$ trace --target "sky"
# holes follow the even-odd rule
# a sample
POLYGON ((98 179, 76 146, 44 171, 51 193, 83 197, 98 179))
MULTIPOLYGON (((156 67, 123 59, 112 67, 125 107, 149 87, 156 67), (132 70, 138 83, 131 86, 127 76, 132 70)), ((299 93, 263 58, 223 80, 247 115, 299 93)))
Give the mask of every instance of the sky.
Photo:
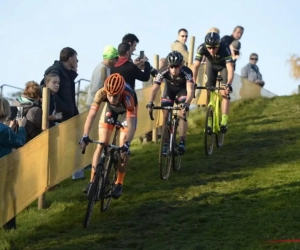
MULTIPOLYGON (((152 64, 155 53, 164 58, 168 54, 180 28, 186 28, 189 33, 189 37, 196 36, 195 49, 203 42, 207 30, 212 27, 219 27, 221 36, 231 34, 236 24, 244 27, 245 31, 241 41, 241 57, 238 61, 235 73, 240 74, 241 68, 248 63, 250 54, 255 51, 259 56, 258 65, 266 83, 264 88, 278 95, 289 95, 298 88, 299 83, 291 78, 288 60, 293 53, 298 54, 299 50, 300 33, 297 28, 300 21, 300 1, 292 0, 279 0, 275 1, 267 0, 231 0, 227 1, 217 0, 212 1, 168 0, 164 1, 160 0, 145 1, 139 0, 116 1, 82 0, 0 0, 0 85, 7 84, 23 88, 28 80, 34 80, 39 83, 43 77, 45 69, 52 65, 59 57, 60 50, 64 47, 73 47, 78 53, 78 76, 76 80, 83 78, 89 80, 96 65, 102 61, 102 50, 107 45, 118 46, 123 36, 128 33, 134 33, 139 39, 136 54, 143 49, 152 64)), ((8 95, 16 90, 4 87, 4 95, 8 95)), ((141 83, 137 83, 137 88, 141 87, 141 83)))

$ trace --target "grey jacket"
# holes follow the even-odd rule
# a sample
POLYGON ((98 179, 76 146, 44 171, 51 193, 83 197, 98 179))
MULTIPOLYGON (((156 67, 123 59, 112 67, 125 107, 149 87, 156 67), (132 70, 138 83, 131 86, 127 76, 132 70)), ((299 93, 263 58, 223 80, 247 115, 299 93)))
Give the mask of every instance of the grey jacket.
POLYGON ((253 65, 249 63, 247 65, 242 68, 241 73, 241 77, 253 82, 255 82, 257 80, 262 80, 262 75, 259 70, 259 68, 255 65, 253 65))

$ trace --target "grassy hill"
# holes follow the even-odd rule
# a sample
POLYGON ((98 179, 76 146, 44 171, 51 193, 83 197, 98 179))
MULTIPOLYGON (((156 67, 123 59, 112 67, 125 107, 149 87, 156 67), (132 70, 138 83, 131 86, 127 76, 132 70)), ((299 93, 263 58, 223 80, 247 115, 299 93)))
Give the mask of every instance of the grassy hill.
POLYGON ((208 158, 204 155, 203 136, 204 113, 199 110, 192 113, 189 118, 190 127, 187 144, 187 152, 183 159, 183 165, 179 172, 172 172, 169 181, 160 181, 158 170, 158 144, 152 144, 143 146, 138 143, 134 144, 131 164, 126 177, 123 196, 118 200, 113 200, 108 211, 100 214, 98 204, 95 208, 89 228, 83 229, 81 225, 87 203, 81 192, 87 181, 65 180, 58 189, 47 194, 47 210, 38 211, 35 204, 17 216, 18 230, 7 233, 0 230, 0 249, 119 249, 166 249, 203 250, 268 249, 300 249, 300 243, 266 243, 267 240, 286 239, 300 239, 300 170, 299 166, 300 136, 300 107, 299 96, 269 98, 262 98, 233 102, 229 124, 229 130, 225 138, 225 146, 221 149, 214 148, 213 156, 208 158))

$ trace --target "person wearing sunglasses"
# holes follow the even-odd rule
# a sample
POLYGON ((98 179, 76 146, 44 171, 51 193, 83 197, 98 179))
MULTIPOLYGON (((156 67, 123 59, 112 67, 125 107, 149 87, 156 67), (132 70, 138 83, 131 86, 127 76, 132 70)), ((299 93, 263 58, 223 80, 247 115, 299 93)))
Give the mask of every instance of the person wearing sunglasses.
POLYGON ((259 70, 258 66, 256 65, 258 61, 258 54, 254 53, 252 53, 249 58, 250 60, 248 64, 242 68, 241 73, 241 77, 255 83, 261 87, 262 87, 266 84, 265 83, 262 79, 262 75, 259 70))
MULTIPOLYGON (((152 88, 152 92, 150 98, 150 102, 146 106, 150 112, 154 105, 153 103, 156 97, 157 93, 160 88, 161 83, 165 80, 165 85, 163 93, 161 99, 161 106, 173 106, 176 95, 181 105, 182 110, 178 114, 182 117, 184 113, 188 112, 190 104, 194 96, 194 85, 193 74, 191 70, 187 67, 182 65, 183 61, 183 57, 181 53, 177 51, 171 51, 166 58, 167 65, 161 68, 154 81, 152 88)), ((179 131, 180 141, 178 151, 179 154, 184 154, 186 150, 185 147, 185 141, 188 128, 187 122, 181 119, 179 126, 179 131)), ((164 118, 163 123, 163 127, 165 126, 167 119, 168 114, 166 110, 163 110, 164 118)), ((166 153, 168 145, 163 146, 163 153, 166 153)))
MULTIPOLYGON (((121 157, 124 157, 124 164, 118 167, 117 179, 113 190, 112 191, 112 197, 117 198, 121 196, 126 169, 129 161, 130 145, 135 133, 136 127, 136 108, 133 91, 121 75, 117 73, 113 73, 104 81, 104 87, 98 90, 91 105, 84 127, 83 135, 79 142, 81 149, 85 149, 89 142, 89 134, 98 111, 101 104, 103 102, 107 103, 101 113, 99 124, 99 140, 108 144, 115 125, 114 124, 117 120, 119 115, 126 113, 124 120, 120 120, 125 128, 121 128, 120 139, 120 145, 123 145, 122 150, 121 157)), ((87 188, 82 191, 86 194, 89 187, 90 187, 94 173, 94 169, 99 162, 103 147, 101 145, 97 145, 96 149, 93 156, 90 181, 87 188)))
MULTIPOLYGON (((206 72, 207 80, 206 85, 207 87, 216 86, 216 81, 218 72, 221 72, 221 76, 223 80, 223 83, 226 83, 226 90, 221 91, 223 97, 222 106, 222 117, 220 129, 222 133, 227 133, 227 127, 228 117, 230 105, 230 101, 226 98, 228 93, 232 92, 232 85, 234 74, 234 68, 232 56, 228 46, 221 42, 219 34, 214 32, 209 32, 211 33, 206 34, 204 41, 198 48, 194 63, 193 64, 193 70, 194 80, 196 80, 203 56, 207 58, 208 63, 206 65, 206 72)), ((210 98, 210 91, 207 91, 206 107, 208 105, 210 98)))
POLYGON ((178 36, 177 40, 173 43, 171 45, 171 51, 177 51, 181 53, 184 59, 184 63, 183 64, 187 66, 188 58, 189 55, 188 50, 186 43, 188 38, 188 32, 186 29, 182 28, 178 30, 178 36))

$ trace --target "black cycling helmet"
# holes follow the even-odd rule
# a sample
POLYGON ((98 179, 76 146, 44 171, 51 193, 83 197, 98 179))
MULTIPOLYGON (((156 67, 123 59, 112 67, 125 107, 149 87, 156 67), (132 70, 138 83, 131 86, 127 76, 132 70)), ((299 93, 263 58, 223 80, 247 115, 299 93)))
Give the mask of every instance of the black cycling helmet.
POLYGON ((170 52, 166 58, 168 66, 177 66, 182 65, 183 59, 183 57, 181 53, 177 51, 174 51, 170 52))
POLYGON ((209 46, 214 47, 219 46, 221 39, 219 35, 220 34, 218 34, 214 32, 212 32, 208 33, 205 37, 205 44, 209 46))

